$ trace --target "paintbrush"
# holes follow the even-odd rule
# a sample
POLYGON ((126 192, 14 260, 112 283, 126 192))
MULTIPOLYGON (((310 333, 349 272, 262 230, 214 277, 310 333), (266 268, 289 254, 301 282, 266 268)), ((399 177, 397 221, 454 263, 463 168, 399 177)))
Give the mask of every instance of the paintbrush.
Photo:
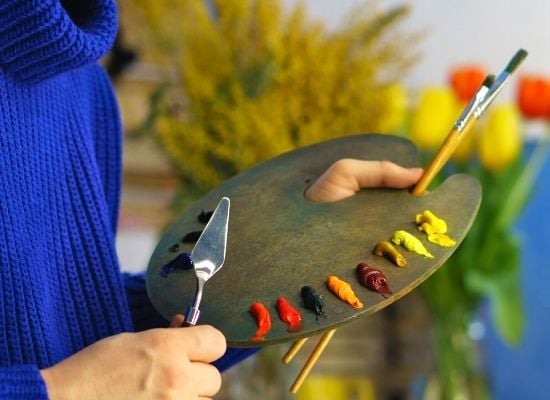
POLYGON ((515 54, 501 73, 495 79, 494 75, 488 75, 483 82, 481 86, 465 108, 455 123, 452 129, 413 189, 412 194, 417 196, 424 194, 427 188, 433 179, 439 172, 462 141, 471 130, 474 124, 492 102, 513 73, 528 54, 524 49, 519 49, 515 54))

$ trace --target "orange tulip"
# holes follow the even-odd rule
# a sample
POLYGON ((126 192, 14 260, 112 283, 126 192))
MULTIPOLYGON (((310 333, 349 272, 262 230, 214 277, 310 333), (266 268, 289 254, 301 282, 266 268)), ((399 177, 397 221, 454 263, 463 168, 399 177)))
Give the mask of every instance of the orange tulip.
POLYGON ((520 77, 517 94, 518 105, 520 110, 524 117, 529 118, 550 118, 550 81, 542 76, 531 75, 520 77))
POLYGON ((478 66, 464 66, 452 70, 450 76, 450 83, 453 90, 456 95, 461 102, 468 102, 475 94, 485 79, 486 73, 484 69, 478 66))

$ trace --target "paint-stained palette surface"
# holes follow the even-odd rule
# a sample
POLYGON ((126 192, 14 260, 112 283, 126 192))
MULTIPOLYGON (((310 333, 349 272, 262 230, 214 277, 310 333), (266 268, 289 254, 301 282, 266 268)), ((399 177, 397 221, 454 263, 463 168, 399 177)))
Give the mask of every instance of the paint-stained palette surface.
POLYGON ((227 254, 224 267, 206 283, 199 323, 214 325, 224 333, 230 346, 241 347, 261 346, 284 342, 324 332, 376 312, 407 294, 437 270, 459 245, 473 222, 481 200, 481 187, 475 179, 466 175, 453 175, 426 196, 414 197, 406 190, 386 189, 365 189, 349 199, 333 203, 321 204, 309 202, 303 196, 304 190, 334 162, 345 157, 372 160, 390 160, 409 167, 419 165, 418 153, 413 144, 405 139, 391 136, 369 134, 345 137, 317 144, 287 153, 258 165, 232 178, 213 190, 189 208, 166 232, 153 253, 147 270, 147 290, 153 304, 166 319, 177 313, 183 313, 193 299, 196 284, 193 270, 176 270, 167 277, 160 276, 161 268, 179 253, 192 251, 192 244, 181 245, 181 237, 192 231, 201 230, 205 225, 196 219, 202 210, 212 210, 223 195, 231 198, 227 254), (420 239, 435 258, 428 259, 400 248, 408 261, 408 267, 398 268, 389 261, 371 253, 377 241, 390 239, 394 230, 405 229, 420 239), (457 240, 457 247, 445 248, 429 243, 424 233, 417 230, 414 217, 427 208, 447 221, 450 236, 457 240), (383 272, 389 280, 393 295, 386 298, 361 286, 356 278, 355 267, 359 262, 368 262, 383 272), (303 313, 303 329, 297 333, 287 333, 285 324, 278 319, 275 303, 279 296, 284 296, 303 313), (333 274, 349 282, 365 306, 361 309, 352 308, 328 291, 325 279, 333 274), (256 329, 256 322, 248 310, 254 302, 263 302, 270 310, 273 327, 262 344, 249 342, 256 329), (326 318, 316 319, 315 313, 303 307, 299 289, 306 284, 313 287, 326 298, 326 318), (178 252, 169 251, 173 245, 180 243, 178 252))

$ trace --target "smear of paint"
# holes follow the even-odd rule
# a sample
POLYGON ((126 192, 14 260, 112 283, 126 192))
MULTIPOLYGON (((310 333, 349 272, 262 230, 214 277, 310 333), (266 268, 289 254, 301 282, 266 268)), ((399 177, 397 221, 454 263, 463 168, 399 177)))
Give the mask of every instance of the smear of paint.
POLYGON ((355 308, 362 308, 363 306, 362 302, 359 300, 353 291, 350 284, 344 281, 333 275, 328 277, 327 283, 330 291, 342 300, 350 304, 355 308))
POLYGON ((186 234, 186 235, 182 237, 181 241, 184 243, 192 243, 197 241, 198 240, 202 233, 202 231, 193 231, 186 234))
POLYGON ((249 339, 252 342, 261 342, 265 341, 266 334, 270 331, 271 327, 271 319, 270 314, 268 310, 263 303, 259 302, 252 304, 249 311, 255 317, 257 325, 257 329, 254 336, 249 339))
POLYGON ((170 252, 178 252, 180 247, 179 244, 175 243, 177 244, 172 245, 169 249, 170 252))
POLYGON ((370 266, 366 263, 359 263, 356 267, 358 278, 361 284, 371 290, 377 292, 381 294, 385 297, 392 294, 390 289, 388 280, 384 274, 379 270, 370 266))
POLYGON ((374 248, 373 253, 378 256, 383 256, 393 262, 397 266, 402 268, 407 265, 407 259, 389 242, 384 240, 377 243, 374 248))
POLYGON ((184 253, 179 254, 173 259, 166 264, 161 268, 160 274, 162 277, 166 277, 176 269, 187 270, 194 268, 193 262, 189 253, 184 253))
POLYGON ((315 312, 317 320, 320 317, 326 317, 325 308, 325 301, 324 297, 320 294, 311 286, 307 286, 303 286, 300 293, 305 307, 315 312))
POLYGON ((433 259, 434 257, 424 246, 418 238, 407 232, 403 230, 397 230, 394 234, 392 238, 392 242, 397 245, 401 245, 408 250, 416 253, 422 255, 427 258, 433 259))
POLYGON ((452 247, 456 245, 456 241, 445 234, 441 233, 433 233, 429 235, 428 236, 428 240, 433 243, 439 245, 443 247, 452 247))
POLYGON ((302 325, 301 321, 302 319, 301 315, 298 310, 291 306, 287 299, 281 296, 277 300, 277 307, 280 319, 288 325, 287 331, 292 333, 301 330, 302 325))

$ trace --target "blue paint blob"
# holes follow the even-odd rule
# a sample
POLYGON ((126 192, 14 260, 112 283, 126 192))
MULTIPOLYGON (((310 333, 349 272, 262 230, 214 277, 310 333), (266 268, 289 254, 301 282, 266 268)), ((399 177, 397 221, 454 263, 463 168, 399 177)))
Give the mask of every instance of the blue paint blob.
POLYGON ((172 260, 166 264, 161 268, 160 275, 163 277, 167 277, 172 272, 177 269, 188 270, 194 267, 191 257, 190 253, 183 252, 179 254, 172 260))

